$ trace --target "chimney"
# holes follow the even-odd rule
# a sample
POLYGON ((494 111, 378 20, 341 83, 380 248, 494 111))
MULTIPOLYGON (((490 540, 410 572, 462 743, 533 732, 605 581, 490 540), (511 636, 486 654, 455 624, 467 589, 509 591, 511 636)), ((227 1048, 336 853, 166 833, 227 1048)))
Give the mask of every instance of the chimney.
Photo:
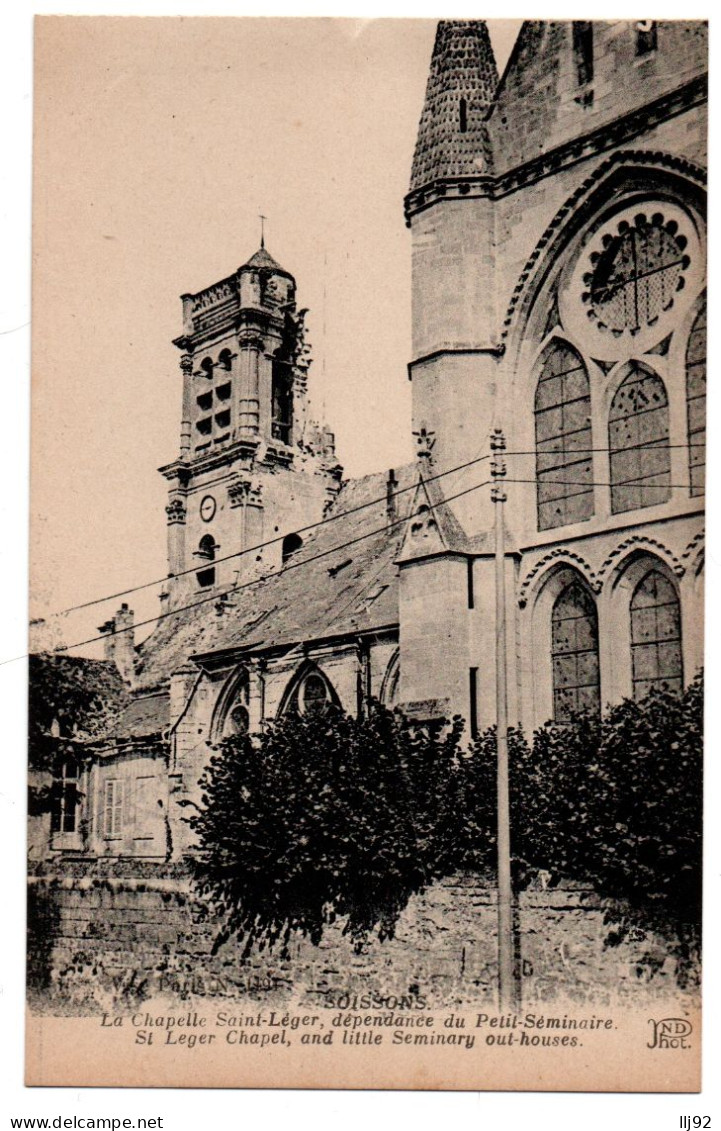
POLYGON ((128 683, 132 685, 135 677, 135 663, 136 659, 134 639, 134 611, 129 609, 127 603, 123 603, 114 616, 97 629, 103 638, 104 646, 104 659, 114 662, 122 678, 128 683))
POLYGON ((115 632, 115 621, 110 619, 102 625, 98 627, 98 631, 103 638, 104 660, 114 662, 115 660, 115 646, 116 642, 114 634, 115 632))
POLYGON ((386 487, 386 512, 388 525, 392 526, 397 519, 396 490, 398 483, 396 479, 394 469, 390 469, 388 473, 386 487))

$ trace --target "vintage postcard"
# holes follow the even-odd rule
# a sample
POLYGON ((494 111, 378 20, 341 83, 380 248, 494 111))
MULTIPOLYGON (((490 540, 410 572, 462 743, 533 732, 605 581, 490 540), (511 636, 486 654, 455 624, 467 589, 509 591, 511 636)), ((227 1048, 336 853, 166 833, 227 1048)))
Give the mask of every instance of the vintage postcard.
POLYGON ((700 1088, 704 493, 705 489, 707 24, 699 21, 408 20, 38 17, 35 40, 34 229, 27 1076, 29 1085, 360 1088, 695 1092, 700 1088))

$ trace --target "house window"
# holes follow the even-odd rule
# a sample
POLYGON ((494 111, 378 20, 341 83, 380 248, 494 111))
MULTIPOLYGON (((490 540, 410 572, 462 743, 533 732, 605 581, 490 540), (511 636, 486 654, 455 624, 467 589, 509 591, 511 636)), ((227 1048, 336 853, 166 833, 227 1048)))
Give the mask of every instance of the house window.
POLYGON ((588 519, 593 515, 591 407, 588 377, 583 363, 574 350, 564 345, 557 345, 545 357, 535 396, 535 420, 538 521, 539 529, 544 530, 588 519))
POLYGON ((670 690, 680 692, 683 685, 680 608, 677 593, 671 581, 657 570, 650 570, 638 584, 633 594, 630 607, 633 686, 634 699, 642 699, 652 688, 664 685, 670 690))
POLYGON ((706 303, 704 302, 695 319, 690 334, 686 352, 686 388, 691 496, 702 495, 705 490, 706 392, 706 303))
POLYGON ((555 722, 567 722, 574 712, 583 710, 600 711, 600 702, 597 613, 593 599, 580 582, 573 581, 562 590, 555 602, 552 612, 552 661, 554 716, 555 722))
POLYGON ((664 382, 656 375, 638 365, 634 365, 614 396, 609 415, 609 440, 612 513, 618 513, 651 506, 664 502, 670 497, 670 463, 668 402, 664 382))
POLYGON ((123 835, 124 805, 124 782, 119 779, 108 779, 105 784, 104 805, 104 833, 106 839, 118 839, 123 835))
POLYGON ((652 20, 641 20, 636 22, 636 56, 643 56, 654 52, 657 48, 657 22, 652 20))
POLYGON ((593 25, 591 21, 573 21, 573 52, 576 74, 577 86, 584 86, 592 82, 594 74, 593 41, 593 25))
POLYGON ((288 363, 278 361, 274 361, 272 375, 272 411, 271 434, 273 438, 287 444, 291 442, 293 419, 293 405, 292 376, 288 363))
POLYGON ((80 794, 79 790, 81 771, 79 763, 72 757, 63 761, 55 778, 53 788, 53 804, 51 814, 51 832, 56 833, 74 833, 78 831, 80 812, 80 794))

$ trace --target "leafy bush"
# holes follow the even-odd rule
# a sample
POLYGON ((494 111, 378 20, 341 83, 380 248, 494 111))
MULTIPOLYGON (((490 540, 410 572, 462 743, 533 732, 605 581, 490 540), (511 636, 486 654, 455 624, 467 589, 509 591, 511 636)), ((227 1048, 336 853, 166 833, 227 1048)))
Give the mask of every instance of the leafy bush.
POLYGON ((377 705, 369 716, 353 719, 338 710, 284 718, 271 725, 256 743, 246 736, 227 739, 202 778, 202 807, 189 820, 201 842, 196 864, 196 887, 223 924, 216 946, 235 934, 244 941, 246 955, 256 943, 261 947, 280 941, 283 951, 296 931, 319 943, 325 925, 339 918, 358 948, 375 928, 381 938, 389 937, 411 894, 458 866, 464 850, 462 778, 459 774, 461 720, 449 726, 414 726, 377 705))

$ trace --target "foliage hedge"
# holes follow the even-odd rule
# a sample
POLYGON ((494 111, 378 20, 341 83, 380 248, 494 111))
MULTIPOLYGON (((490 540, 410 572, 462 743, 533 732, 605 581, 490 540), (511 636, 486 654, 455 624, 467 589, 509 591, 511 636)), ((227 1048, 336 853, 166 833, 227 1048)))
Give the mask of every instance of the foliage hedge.
MULTIPOLYGON (((217 945, 235 934, 246 948, 279 944, 285 950, 296 931, 318 943, 326 925, 338 920, 359 947, 373 931, 389 938, 409 897, 437 879, 461 869, 493 874, 495 867, 495 731, 487 731, 467 750, 462 744, 463 722, 418 726, 374 703, 372 713, 356 720, 337 710, 278 720, 259 737, 231 737, 214 756, 202 780, 202 804, 190 820, 200 842, 195 871, 198 891, 223 924, 217 945)), ((536 732, 530 745, 519 730, 509 732, 512 848, 516 890, 539 874, 545 884, 574 880, 593 889, 604 902, 609 929, 607 945, 617 944, 632 931, 661 933, 679 960, 680 979, 687 979, 698 955, 701 902, 702 679, 700 675, 682 695, 656 690, 641 702, 625 701, 601 717, 581 713, 564 726, 549 723, 536 732)))
POLYGON ((190 818, 201 844, 196 864, 198 889, 225 923, 217 944, 234 934, 244 939, 246 950, 280 941, 284 950, 297 930, 319 943, 324 927, 342 917, 345 931, 359 944, 375 929, 381 938, 391 935, 396 921, 411 895, 454 867, 463 830, 457 816, 462 810, 462 778, 459 772, 461 720, 448 727, 417 729, 379 707, 369 716, 356 720, 335 709, 302 717, 290 716, 270 725, 257 744, 246 736, 227 739, 202 778, 202 810, 190 818))

